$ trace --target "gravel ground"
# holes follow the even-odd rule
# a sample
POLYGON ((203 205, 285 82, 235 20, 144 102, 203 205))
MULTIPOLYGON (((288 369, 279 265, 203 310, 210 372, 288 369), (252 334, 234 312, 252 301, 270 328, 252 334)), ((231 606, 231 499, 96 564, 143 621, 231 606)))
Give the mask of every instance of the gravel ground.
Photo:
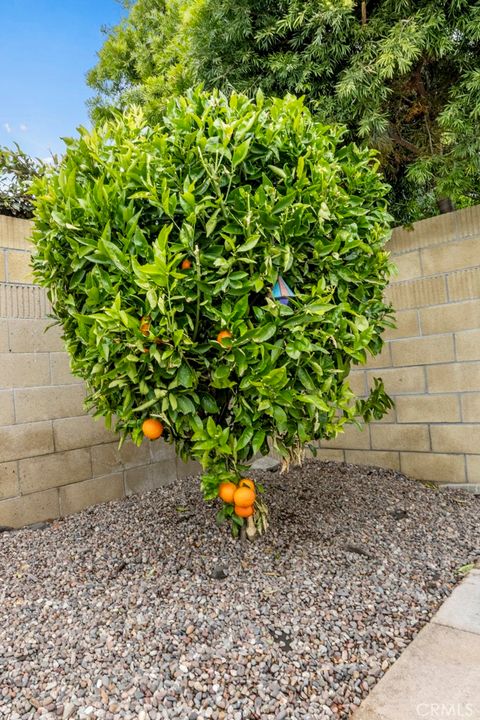
POLYGON ((251 544, 232 541, 226 528, 216 528, 213 509, 201 500, 197 480, 190 478, 177 485, 93 508, 39 530, 0 533, 0 718, 86 718, 260 720, 347 718, 436 610, 458 580, 457 568, 480 558, 479 516, 480 498, 454 491, 436 492, 395 472, 343 464, 311 461, 287 473, 256 473, 268 490, 272 526, 267 536, 251 544))

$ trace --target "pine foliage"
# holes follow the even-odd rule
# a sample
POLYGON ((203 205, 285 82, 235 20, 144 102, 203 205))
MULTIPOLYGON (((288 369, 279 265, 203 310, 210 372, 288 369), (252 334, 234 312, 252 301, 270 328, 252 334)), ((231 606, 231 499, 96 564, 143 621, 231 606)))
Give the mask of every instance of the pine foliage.
POLYGON ((283 96, 287 91, 304 96, 311 109, 326 121, 346 124, 353 140, 378 148, 385 175, 392 185, 393 212, 398 222, 407 222, 438 212, 437 205, 442 198, 449 198, 459 207, 480 202, 480 140, 477 128, 480 112, 480 2, 465 0, 438 1, 428 0, 200 0, 188 3, 177 0, 137 0, 124 24, 112 32, 101 52, 99 65, 90 74, 90 82, 109 103, 123 104, 134 99, 157 111, 163 98, 189 84, 202 81, 207 88, 216 87, 228 93, 234 88, 253 96, 259 86, 265 93, 283 96))

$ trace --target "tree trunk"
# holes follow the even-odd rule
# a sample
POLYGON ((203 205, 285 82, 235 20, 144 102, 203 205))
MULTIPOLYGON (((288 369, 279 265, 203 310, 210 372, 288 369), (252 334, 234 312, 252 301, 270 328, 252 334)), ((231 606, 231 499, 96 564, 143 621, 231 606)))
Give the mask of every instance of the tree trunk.
POLYGON ((442 197, 437 199, 437 205, 439 209, 441 214, 449 213, 454 211, 455 209, 454 205, 451 199, 447 197, 442 197))

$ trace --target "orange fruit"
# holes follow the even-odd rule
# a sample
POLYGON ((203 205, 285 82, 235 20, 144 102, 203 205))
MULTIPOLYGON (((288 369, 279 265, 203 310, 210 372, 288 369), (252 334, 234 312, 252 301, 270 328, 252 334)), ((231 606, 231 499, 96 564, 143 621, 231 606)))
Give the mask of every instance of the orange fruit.
POLYGON ((140 327, 140 331, 144 336, 148 336, 148 335, 150 331, 150 318, 147 316, 145 316, 141 318, 140 327))
POLYGON ((243 507, 245 508, 251 506, 255 501, 256 496, 254 491, 247 487, 239 487, 234 494, 234 502, 236 506, 243 507))
POLYGON ((163 434, 164 428, 163 424, 159 420, 155 418, 150 418, 145 420, 142 424, 142 430, 145 436, 151 440, 158 439, 163 434))
POLYGON ((238 487, 245 487, 249 488, 253 491, 255 491, 255 485, 254 481, 250 478, 242 478, 239 483, 238 487))
POLYGON ((246 507, 235 505, 234 510, 236 515, 243 518, 247 518, 253 515, 254 511, 253 506, 248 506, 246 507))
POLYGON ((232 503, 234 494, 238 488, 234 483, 226 481, 221 483, 218 490, 218 495, 224 502, 228 503, 232 503))
POLYGON ((227 330, 223 330, 218 333, 217 338, 217 342, 222 345, 223 345, 223 340, 232 337, 232 334, 227 330))
POLYGON ((192 265, 191 261, 188 259, 184 259, 181 264, 181 269, 186 270, 190 269, 192 265))

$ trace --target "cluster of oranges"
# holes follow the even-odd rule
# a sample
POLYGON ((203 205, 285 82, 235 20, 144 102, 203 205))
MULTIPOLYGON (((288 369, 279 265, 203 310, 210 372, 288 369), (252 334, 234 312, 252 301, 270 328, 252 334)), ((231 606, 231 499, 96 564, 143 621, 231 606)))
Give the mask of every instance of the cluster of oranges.
POLYGON ((234 511, 237 516, 244 518, 248 518, 254 514, 254 504, 256 497, 254 480, 248 478, 243 478, 238 485, 231 482, 222 482, 219 487, 218 496, 226 503, 234 505, 234 511))

